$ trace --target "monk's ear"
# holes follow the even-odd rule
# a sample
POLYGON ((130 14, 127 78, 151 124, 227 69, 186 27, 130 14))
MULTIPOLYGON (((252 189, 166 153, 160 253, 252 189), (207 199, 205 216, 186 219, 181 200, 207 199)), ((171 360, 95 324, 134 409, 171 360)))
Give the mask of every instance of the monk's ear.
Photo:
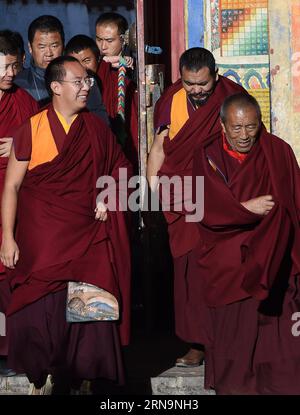
POLYGON ((32 55, 32 48, 30 42, 28 42, 28 48, 31 55, 32 55))
POLYGON ((226 133, 226 131, 225 124, 220 120, 221 127, 223 132, 226 133))
POLYGON ((218 81, 219 77, 219 69, 217 66, 215 72, 216 76, 215 74, 215 80, 218 81))
POLYGON ((51 89, 52 90, 54 95, 59 95, 57 96, 61 95, 61 84, 57 81, 52 81, 50 85, 51 89))

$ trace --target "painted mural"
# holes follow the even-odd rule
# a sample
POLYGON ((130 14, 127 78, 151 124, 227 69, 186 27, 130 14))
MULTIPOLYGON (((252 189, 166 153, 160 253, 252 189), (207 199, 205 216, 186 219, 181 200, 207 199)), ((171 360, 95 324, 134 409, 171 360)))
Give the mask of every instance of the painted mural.
POLYGON ((219 68, 219 73, 233 80, 241 85, 258 100, 262 108, 263 120, 269 131, 271 127, 270 118, 270 84, 269 41, 268 8, 268 0, 206 0, 206 17, 205 21, 206 31, 206 37, 205 46, 213 52, 219 68))
POLYGON ((267 55, 269 50, 268 43, 268 29, 267 0, 254 2, 240 1, 220 0, 221 16, 220 15, 221 36, 221 56, 265 55, 267 55))
POLYGON ((271 23, 270 30, 270 56, 272 103, 272 132, 282 138, 290 144, 295 152, 300 163, 300 57, 300 0, 284 0, 285 7, 282 7, 283 0, 272 0, 269 4, 269 18, 271 23))

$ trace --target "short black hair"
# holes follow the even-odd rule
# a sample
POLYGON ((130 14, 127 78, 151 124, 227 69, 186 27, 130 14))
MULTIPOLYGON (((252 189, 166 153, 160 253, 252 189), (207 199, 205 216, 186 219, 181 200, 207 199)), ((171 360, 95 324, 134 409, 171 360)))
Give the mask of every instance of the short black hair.
POLYGON ((258 102, 252 95, 248 94, 246 92, 244 93, 240 93, 232 95, 226 98, 223 103, 221 107, 220 114, 221 121, 225 124, 228 111, 229 108, 233 105, 240 107, 238 108, 243 108, 252 107, 256 110, 259 121, 261 122, 262 118, 261 110, 258 102))
POLYGON ((117 13, 111 12, 107 12, 109 13, 104 13, 99 16, 96 22, 96 26, 104 24, 111 24, 111 23, 115 24, 118 28, 118 33, 123 36, 128 29, 128 23, 124 16, 121 15, 117 13))
POLYGON ((181 55, 179 63, 180 74, 182 75, 183 68, 193 72, 197 72, 204 67, 208 67, 212 76, 216 76, 216 64, 215 59, 212 53, 208 50, 204 48, 198 47, 194 47, 196 48, 191 48, 187 50, 181 55))
POLYGON ((83 50, 90 48, 98 61, 100 57, 100 52, 98 47, 95 41, 90 37, 83 34, 79 34, 71 38, 67 44, 64 51, 64 55, 68 55, 72 53, 78 53, 82 51, 83 50))
POLYGON ((22 57, 25 53, 23 40, 20 34, 7 29, 5 30, 0 31, 0 51, 3 55, 7 55, 18 56, 22 57), (20 43, 20 37, 22 41, 22 44, 20 43), (22 47, 23 44, 23 49, 22 47))
POLYGON ((47 90, 50 96, 54 95, 53 94, 51 87, 51 83, 54 81, 59 81, 64 79, 66 75, 65 64, 67 62, 75 62, 80 64, 78 60, 76 58, 69 56, 60 56, 51 61, 47 67, 45 73, 44 77, 47 90))
POLYGON ((42 15, 37 18, 30 23, 28 30, 28 40, 30 44, 32 44, 36 31, 47 32, 58 32, 61 37, 63 45, 64 43, 65 38, 63 26, 60 20, 54 16, 50 15, 42 15))
POLYGON ((20 33, 15 31, 16 32, 12 32, 12 37, 16 42, 18 44, 21 55, 23 56, 25 55, 25 51, 24 42, 23 38, 20 33))

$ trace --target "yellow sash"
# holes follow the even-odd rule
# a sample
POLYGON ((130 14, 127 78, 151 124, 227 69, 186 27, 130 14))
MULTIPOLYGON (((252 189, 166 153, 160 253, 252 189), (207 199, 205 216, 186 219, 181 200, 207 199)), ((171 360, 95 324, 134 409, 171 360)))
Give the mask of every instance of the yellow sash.
POLYGON ((38 165, 51 161, 58 155, 58 150, 54 139, 52 134, 47 115, 47 110, 45 110, 30 118, 31 125, 32 137, 32 148, 31 159, 28 167, 29 171, 38 165))
MULTIPOLYGON (((54 159, 58 154, 58 150, 52 133, 47 115, 47 110, 45 110, 30 118, 31 123, 32 139, 32 151, 31 158, 28 169, 30 170, 39 165, 50 161, 54 159)), ((73 122, 76 119, 77 115, 74 116, 70 125, 68 125, 65 119, 59 112, 55 110, 56 113, 66 133, 68 133, 73 122)))
POLYGON ((187 103, 187 96, 186 92, 184 88, 181 88, 173 97, 171 107, 171 122, 170 126, 169 135, 170 140, 172 140, 182 128, 189 118, 188 108, 187 103))
POLYGON ((56 113, 66 133, 67 134, 68 134, 71 127, 71 126, 76 118, 77 118, 78 114, 75 115, 72 119, 71 124, 68 124, 64 117, 59 111, 55 110, 56 113))

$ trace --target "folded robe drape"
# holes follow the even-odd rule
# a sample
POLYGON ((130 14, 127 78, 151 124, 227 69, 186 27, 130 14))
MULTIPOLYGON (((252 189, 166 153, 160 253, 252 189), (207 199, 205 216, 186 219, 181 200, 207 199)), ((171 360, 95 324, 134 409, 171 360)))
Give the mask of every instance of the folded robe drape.
POLYGON ((198 224, 200 238, 197 247, 192 251, 198 266, 199 289, 197 293, 202 309, 198 316, 199 320, 198 327, 200 340, 206 346, 206 386, 215 388, 219 394, 282 394, 299 393, 300 367, 300 339, 292 335, 293 313, 299 311, 300 241, 299 237, 300 205, 300 174, 296 159, 289 145, 282 140, 262 129, 260 137, 243 163, 233 162, 222 148, 222 140, 219 134, 212 135, 195 150, 194 175, 204 176, 205 186, 205 212, 203 220, 198 224), (263 217, 252 213, 242 206, 241 202, 267 194, 274 195, 275 205, 268 215, 263 217), (224 175, 213 169, 207 159, 212 160, 224 175))
MULTIPOLYGON (((0 101, 0 138, 12 137, 17 127, 29 117, 38 111, 38 106, 35 100, 24 90, 14 85, 10 90, 5 92, 0 101)), ((10 291, 6 279, 5 269, 2 263, 0 263, 0 311, 5 313, 10 297, 10 291)), ((7 157, 0 157, 0 199, 2 197, 5 175, 8 159, 7 157)), ((7 355, 7 344, 6 337, 0 337, 0 355, 7 355)), ((0 217, 0 241, 2 239, 1 215, 0 217)), ((0 208, 0 215, 1 213, 1 206, 0 208)))
MULTIPOLYGON (((127 344, 129 340, 130 266, 130 250, 127 233, 126 219, 122 211, 109 212, 109 219, 106 223, 95 220, 96 197, 99 191, 96 187, 97 178, 107 175, 113 177, 119 186, 119 168, 124 168, 130 174, 131 168, 107 126, 95 116, 86 112, 79 114, 66 135, 51 105, 46 111, 59 154, 53 160, 39 165, 27 172, 19 192, 17 219, 16 240, 20 250, 20 258, 15 269, 10 272, 10 282, 13 292, 8 314, 12 314, 48 294, 63 289, 69 280, 86 282, 103 288, 117 297, 120 303, 121 315, 120 333, 123 343, 127 344)), ((18 160, 29 160, 31 152, 31 125, 29 121, 22 125, 14 136, 15 153, 18 160)))
MULTIPOLYGON (((197 274, 197 265, 191 258, 191 252, 198 242, 199 234, 196 223, 186 223, 185 218, 185 211, 176 211, 172 204, 176 196, 179 202, 184 200, 182 195, 174 195, 174 188, 171 187, 171 211, 163 211, 168 224, 169 239, 171 251, 174 259, 174 294, 175 312, 176 334, 187 342, 195 343, 200 341, 198 333, 198 315, 201 310, 198 300, 194 295, 197 291, 199 282, 197 274)), ((165 160, 157 175, 171 177, 175 175, 181 178, 192 176, 193 156, 195 147, 212 133, 221 131, 219 115, 221 105, 227 96, 246 91, 239 85, 226 78, 219 76, 214 92, 209 98, 206 104, 194 111, 189 111, 190 117, 177 134, 170 140, 167 136, 164 142, 165 160)), ((182 87, 182 81, 179 80, 165 92, 156 105, 154 119, 155 129, 165 123, 169 116, 172 98, 182 87)))

